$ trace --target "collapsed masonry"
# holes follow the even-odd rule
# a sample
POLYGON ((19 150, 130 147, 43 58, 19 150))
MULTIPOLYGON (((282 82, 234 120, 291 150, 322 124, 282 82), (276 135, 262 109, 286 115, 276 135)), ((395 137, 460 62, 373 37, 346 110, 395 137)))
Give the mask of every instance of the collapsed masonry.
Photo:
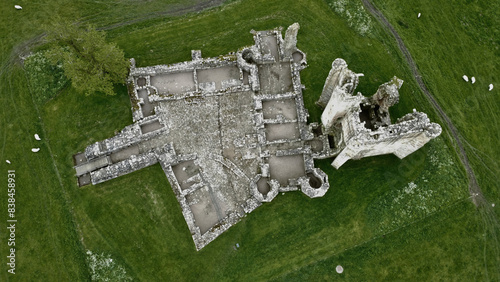
POLYGON ((354 91, 358 84, 361 74, 357 74, 347 68, 346 62, 342 59, 336 59, 332 64, 332 68, 325 83, 323 91, 317 104, 325 108, 321 118, 323 128, 330 138, 329 143, 333 151, 332 156, 337 156, 331 165, 338 169, 348 160, 391 153, 402 159, 415 151, 432 139, 440 135, 441 127, 435 123, 431 123, 426 114, 413 110, 413 113, 408 114, 397 120, 396 124, 391 124, 389 112, 389 107, 399 102, 399 89, 404 82, 395 76, 391 81, 381 85, 376 93, 370 98, 365 97, 360 93, 353 95, 354 91))
POLYGON ((387 108, 398 100, 398 90, 402 82, 396 79, 382 86, 372 98, 352 94, 358 82, 358 75, 349 70, 343 60, 335 60, 318 104, 325 107, 321 125, 307 123, 308 113, 304 106, 300 71, 306 67, 306 55, 296 47, 299 24, 293 24, 287 30, 283 40, 280 28, 267 31, 252 31, 255 44, 237 52, 215 58, 203 58, 200 51, 192 51, 192 60, 176 64, 136 68, 133 58, 128 83, 134 123, 126 127, 116 136, 93 144, 74 156, 78 185, 97 184, 157 163, 161 165, 180 204, 197 250, 201 249, 263 202, 270 202, 281 192, 300 190, 311 198, 323 196, 329 188, 328 176, 320 169, 314 167, 314 159, 336 157, 333 165, 338 169, 347 159, 382 154, 393 153, 402 158, 420 147, 440 133, 439 125, 430 123, 425 114, 415 112, 404 117, 396 125, 391 125, 387 108))

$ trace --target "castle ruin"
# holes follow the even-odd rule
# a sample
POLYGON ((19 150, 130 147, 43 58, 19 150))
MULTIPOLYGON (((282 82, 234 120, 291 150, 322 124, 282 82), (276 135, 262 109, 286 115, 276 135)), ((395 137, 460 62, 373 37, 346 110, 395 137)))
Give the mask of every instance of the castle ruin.
POLYGON ((84 152, 74 155, 75 168, 79 186, 100 183, 158 163, 164 171, 180 205, 197 250, 202 248, 264 202, 270 202, 281 192, 300 191, 312 198, 323 196, 329 189, 328 175, 314 165, 314 159, 335 158, 332 164, 337 169, 348 160, 369 156, 392 153, 402 158, 418 149, 441 132, 440 126, 430 122, 426 115, 415 111, 391 124, 388 108, 397 102, 402 81, 396 78, 381 86, 375 95, 369 98, 354 93, 360 75, 350 71, 342 59, 335 60, 318 103, 324 110, 320 123, 307 124, 308 114, 303 101, 300 71, 307 67, 306 54, 296 47, 299 26, 296 22, 288 28, 283 39, 281 28, 265 31, 252 31, 255 44, 224 56, 204 59, 200 51, 192 50, 192 60, 175 64, 138 68, 132 58, 128 85, 134 123, 126 127, 114 137, 89 145, 84 152))

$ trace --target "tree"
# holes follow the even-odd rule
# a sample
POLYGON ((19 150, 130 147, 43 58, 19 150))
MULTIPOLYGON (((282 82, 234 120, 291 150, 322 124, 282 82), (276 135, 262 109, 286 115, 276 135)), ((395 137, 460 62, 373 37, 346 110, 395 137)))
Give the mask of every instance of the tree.
POLYGON ((87 26, 85 29, 73 23, 63 22, 49 27, 47 33, 47 39, 53 44, 48 52, 47 56, 53 63, 62 62, 62 67, 66 76, 70 79, 74 88, 78 91, 89 95, 95 92, 102 92, 109 95, 114 95, 113 87, 113 83, 122 83, 126 78, 129 66, 129 62, 124 57, 124 52, 114 44, 106 42, 104 31, 98 31, 92 26, 87 26))

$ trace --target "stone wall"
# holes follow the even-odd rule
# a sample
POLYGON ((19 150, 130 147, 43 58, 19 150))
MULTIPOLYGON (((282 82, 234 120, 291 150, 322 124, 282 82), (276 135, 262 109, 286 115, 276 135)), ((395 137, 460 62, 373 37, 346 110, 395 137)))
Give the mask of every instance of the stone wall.
POLYGON ((330 187, 327 174, 314 166, 314 159, 336 157, 332 165, 337 168, 350 159, 392 153, 402 158, 418 149, 441 132, 440 126, 430 122, 426 115, 415 111, 391 125, 388 108, 397 102, 402 81, 396 78, 381 86, 373 97, 367 98, 354 92, 362 75, 349 70, 345 61, 339 58, 334 61, 320 98, 317 104, 325 108, 321 118, 323 124, 308 124, 309 114, 304 104, 300 72, 307 67, 306 54, 297 48, 298 23, 288 27, 284 40, 281 28, 263 31, 251 31, 255 43, 234 53, 212 58, 203 58, 200 50, 192 50, 190 61, 167 65, 138 67, 132 58, 128 85, 134 123, 126 127, 115 136, 88 146, 83 153, 75 154, 75 169, 80 185, 98 184, 157 163, 161 165, 179 203, 197 250, 202 248, 263 203, 273 201, 280 193, 299 191, 312 198, 323 197, 330 187))
POLYGON ((360 93, 353 95, 358 82, 359 75, 349 70, 344 60, 336 59, 332 64, 332 68, 327 79, 318 105, 322 106, 326 105, 322 117, 324 131, 331 136, 330 140, 334 143, 336 157, 332 164, 337 169, 349 159, 359 159, 365 157, 386 154, 394 154, 400 158, 404 158, 421 147, 441 133, 441 127, 435 123, 431 123, 426 114, 415 111, 399 119, 392 125, 388 108, 399 101, 399 89, 404 82, 396 77, 390 81, 380 86, 376 94, 369 98, 365 97, 360 93))

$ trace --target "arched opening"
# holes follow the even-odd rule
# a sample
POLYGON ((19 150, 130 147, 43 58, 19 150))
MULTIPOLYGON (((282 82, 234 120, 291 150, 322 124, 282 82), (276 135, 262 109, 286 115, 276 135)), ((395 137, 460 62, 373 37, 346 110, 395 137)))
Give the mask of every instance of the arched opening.
POLYGON ((322 184, 322 183, 321 179, 320 179, 312 173, 308 173, 307 175, 309 178, 309 183, 312 188, 320 188, 322 184))
POLYGON ((271 189, 270 185, 268 184, 268 180, 270 180, 266 177, 267 178, 260 178, 257 182, 257 188, 259 192, 265 196, 268 194, 271 189))
POLYGON ((137 79, 137 84, 140 88, 141 87, 146 85, 146 79, 143 77, 141 77, 137 79))
POLYGON ((298 52, 294 52, 292 55, 293 61, 296 63, 300 63, 302 61, 303 57, 302 53, 301 53, 297 51, 298 52))
POLYGON ((242 53, 242 57, 246 62, 250 64, 254 64, 255 63, 254 56, 251 50, 249 49, 245 49, 242 53))

